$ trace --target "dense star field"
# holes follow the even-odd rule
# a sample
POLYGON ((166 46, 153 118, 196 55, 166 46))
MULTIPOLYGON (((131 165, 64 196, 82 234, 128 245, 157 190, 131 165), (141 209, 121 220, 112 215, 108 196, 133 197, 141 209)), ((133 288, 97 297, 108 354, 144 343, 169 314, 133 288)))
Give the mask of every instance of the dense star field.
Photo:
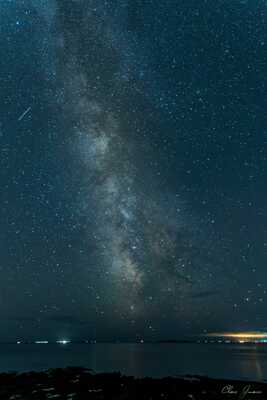
POLYGON ((5 0, 0 5, 0 198, 0 311, 1 321, 0 340, 47 338, 148 339, 176 338, 187 335, 226 330, 261 330, 266 328, 267 274, 267 116, 267 3, 262 0, 5 0))

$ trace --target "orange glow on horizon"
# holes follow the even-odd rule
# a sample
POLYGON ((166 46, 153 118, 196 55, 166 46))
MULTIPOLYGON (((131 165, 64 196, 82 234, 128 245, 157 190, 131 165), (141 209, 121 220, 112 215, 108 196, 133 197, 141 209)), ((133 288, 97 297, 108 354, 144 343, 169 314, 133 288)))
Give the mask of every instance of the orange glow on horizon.
POLYGON ((207 335, 207 336, 216 337, 224 337, 242 339, 262 339, 267 338, 267 331, 266 333, 256 332, 239 332, 237 333, 231 332, 227 333, 212 333, 207 335))

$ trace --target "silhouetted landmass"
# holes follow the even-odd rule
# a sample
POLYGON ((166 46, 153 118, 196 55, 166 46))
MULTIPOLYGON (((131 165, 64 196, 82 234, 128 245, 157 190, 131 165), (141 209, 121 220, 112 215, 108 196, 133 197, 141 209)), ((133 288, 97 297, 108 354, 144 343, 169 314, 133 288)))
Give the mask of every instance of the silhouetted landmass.
POLYGON ((168 343, 172 344, 177 343, 197 343, 197 341, 193 340, 160 340, 156 342, 158 343, 162 343, 167 344, 165 343, 169 344, 168 343))
POLYGON ((261 382, 249 382, 222 380, 212 379, 205 377, 195 377, 191 376, 181 377, 168 377, 159 379, 147 378, 137 378, 124 376, 117 372, 113 373, 102 373, 96 374, 91 370, 85 369, 78 367, 70 367, 63 369, 53 369, 42 372, 14 373, 13 372, 0 374, 0 400, 11 400, 23 399, 31 400, 60 399, 73 400, 89 399, 96 400, 160 400, 167 399, 192 400, 239 399, 244 398, 258 400, 266 400, 267 396, 267 383, 261 382), (237 394, 226 393, 228 389, 237 394))

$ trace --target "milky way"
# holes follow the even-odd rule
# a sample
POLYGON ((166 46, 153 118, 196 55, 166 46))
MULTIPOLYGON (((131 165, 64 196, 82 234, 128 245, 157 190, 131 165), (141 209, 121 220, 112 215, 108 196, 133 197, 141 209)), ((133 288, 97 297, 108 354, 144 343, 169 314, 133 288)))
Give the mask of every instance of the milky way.
MULTIPOLYGON (((57 73, 61 80, 60 94, 70 161, 75 160, 79 166, 77 171, 79 184, 76 188, 78 193, 75 212, 86 221, 85 239, 92 244, 92 253, 83 267, 96 270, 92 279, 88 276, 89 285, 97 292, 101 290, 102 306, 119 318, 128 319, 134 324, 136 319, 145 318, 148 324, 151 316, 157 318, 159 311, 168 314, 169 303, 173 305, 172 314, 181 319, 190 309, 188 295, 193 289, 198 290, 210 288, 213 275, 218 267, 213 266, 213 274, 199 266, 206 245, 200 243, 203 232, 186 208, 186 204, 182 191, 174 194, 161 188, 158 175, 151 176, 153 163, 157 161, 144 134, 146 114, 138 107, 142 84, 138 79, 138 67, 130 59, 129 54, 134 54, 130 44, 120 39, 123 33, 115 29, 115 17, 117 10, 106 4, 99 8, 96 4, 82 2, 71 5, 62 3, 55 13, 53 24, 57 58, 57 73), (132 104, 133 98, 137 105, 132 104)), ((147 112, 153 113, 152 106, 148 106, 147 112)))
MULTIPOLYGON (((112 19, 108 5, 100 11, 92 5, 82 2, 76 11, 75 18, 80 21, 78 30, 70 15, 74 10, 66 12, 64 5, 60 20, 64 22, 65 30, 61 33, 64 46, 60 50, 65 58, 64 65, 60 67, 60 72, 63 76, 64 94, 64 112, 71 117, 66 121, 71 156, 81 160, 80 172, 85 180, 81 187, 81 192, 77 202, 77 211, 88 219, 88 236, 93 238, 95 267, 100 272, 102 284, 106 281, 105 296, 107 302, 115 305, 115 311, 132 317, 144 310, 146 302, 150 300, 150 307, 145 311, 151 314, 153 306, 157 308, 166 295, 179 307, 185 291, 199 284, 194 277, 194 267, 199 271, 199 265, 193 266, 192 255, 196 240, 190 226, 190 219, 185 208, 182 193, 175 196, 168 193, 160 193, 160 188, 154 188, 158 183, 157 177, 148 177, 138 162, 150 150, 142 135, 139 121, 147 117, 131 104, 132 96, 137 97, 136 91, 137 81, 132 89, 131 80, 135 78, 134 68, 129 67, 129 74, 134 75, 125 82, 122 71, 125 58, 124 53, 130 50, 119 45, 112 31, 112 19), (110 61, 115 65, 110 70, 110 61)), ((201 282, 209 278, 203 270, 201 282)))

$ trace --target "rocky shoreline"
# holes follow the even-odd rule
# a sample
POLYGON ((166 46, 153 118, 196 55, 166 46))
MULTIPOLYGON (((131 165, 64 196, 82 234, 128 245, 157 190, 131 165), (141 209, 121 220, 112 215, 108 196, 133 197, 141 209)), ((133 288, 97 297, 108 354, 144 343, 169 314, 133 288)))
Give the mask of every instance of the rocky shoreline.
POLYGON ((242 400, 267 400, 267 383, 263 382, 256 382, 221 380, 202 377, 168 377, 159 379, 151 378, 139 378, 124 376, 119 373, 95 373, 90 370, 79 367, 69 367, 62 369, 52 369, 41 372, 34 372, 20 373, 12 372, 0 374, 0 400, 37 400, 54 399, 79 400, 83 399, 102 400, 164 400, 168 399, 203 400, 228 399, 233 400, 237 399, 242 400))

